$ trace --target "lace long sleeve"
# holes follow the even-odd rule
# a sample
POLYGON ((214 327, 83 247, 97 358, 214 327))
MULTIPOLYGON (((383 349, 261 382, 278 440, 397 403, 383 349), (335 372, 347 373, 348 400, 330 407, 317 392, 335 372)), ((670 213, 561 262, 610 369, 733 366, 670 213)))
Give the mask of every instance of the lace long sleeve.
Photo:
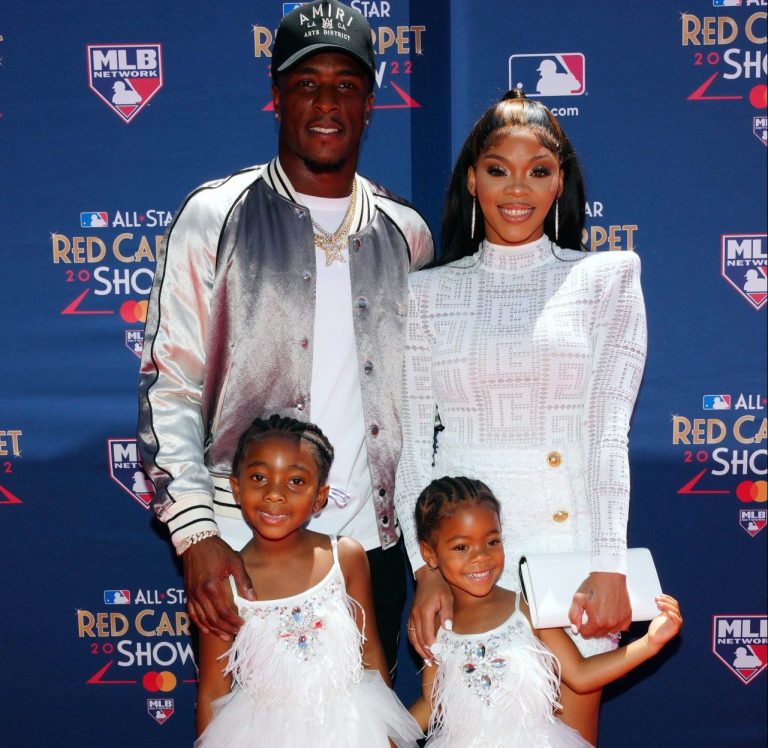
POLYGON ((432 381, 432 362, 434 338, 427 329, 430 312, 429 273, 418 273, 411 276, 409 286, 410 291, 404 361, 402 418, 403 447, 396 480, 395 505, 413 572, 425 565, 420 553, 416 532, 414 509, 419 494, 430 481, 433 450, 435 403, 432 381))
POLYGON ((626 532, 630 487, 628 456, 628 433, 630 420, 645 366, 647 335, 645 308, 640 283, 640 259, 633 253, 612 253, 600 258, 599 271, 605 277, 600 301, 597 306, 593 332, 594 347, 592 374, 587 391, 582 429, 587 495, 590 507, 592 532, 592 571, 626 572, 626 532))

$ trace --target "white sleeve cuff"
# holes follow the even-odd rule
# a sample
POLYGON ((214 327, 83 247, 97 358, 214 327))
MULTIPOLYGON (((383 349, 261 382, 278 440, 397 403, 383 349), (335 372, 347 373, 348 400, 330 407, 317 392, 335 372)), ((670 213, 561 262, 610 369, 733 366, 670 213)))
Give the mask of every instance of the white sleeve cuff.
POLYGON ((590 570, 592 572, 601 572, 618 573, 626 575, 627 571, 626 554, 619 556, 614 556, 602 555, 592 556, 590 570))

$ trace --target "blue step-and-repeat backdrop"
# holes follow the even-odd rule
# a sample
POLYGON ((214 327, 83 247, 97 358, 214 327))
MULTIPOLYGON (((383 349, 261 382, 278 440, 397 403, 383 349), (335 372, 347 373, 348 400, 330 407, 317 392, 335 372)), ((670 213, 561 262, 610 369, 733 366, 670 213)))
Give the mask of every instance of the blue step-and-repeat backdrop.
MULTIPOLYGON (((192 744, 195 689, 194 653, 179 567, 149 508, 153 489, 142 472, 135 441, 137 379, 148 293, 164 231, 185 194, 199 183, 272 158, 277 132, 270 104, 270 49, 285 4, 277 0, 61 2, 8 0, 0 17, 0 233, 4 316, 0 424, 0 526, 3 562, 0 589, 0 746, 163 746, 192 744)), ((585 166, 588 190, 586 244, 590 251, 635 251, 641 256, 649 322, 649 360, 629 439, 633 479, 629 543, 653 548, 664 587, 681 600, 686 620, 683 633, 660 657, 608 689, 601 730, 602 746, 672 745, 753 747, 766 745, 766 445, 766 155, 768 151, 766 0, 661 1, 354 0, 373 24, 377 54, 376 107, 364 144, 361 171, 413 201, 437 231, 450 164, 474 119, 512 85, 542 97, 561 119, 585 166)), ((407 702, 416 694, 418 676, 405 654, 396 689, 407 702)))

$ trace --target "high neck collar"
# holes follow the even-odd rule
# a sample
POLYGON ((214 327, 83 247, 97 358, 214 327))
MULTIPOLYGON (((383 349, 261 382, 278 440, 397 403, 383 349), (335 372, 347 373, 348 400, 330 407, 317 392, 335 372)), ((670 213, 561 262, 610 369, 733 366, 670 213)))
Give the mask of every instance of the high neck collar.
POLYGON ((480 244, 477 255, 478 260, 483 266, 504 271, 518 271, 527 269, 543 262, 553 255, 554 245, 547 236, 543 235, 542 237, 532 242, 521 245, 512 246, 495 244, 485 240, 480 244))

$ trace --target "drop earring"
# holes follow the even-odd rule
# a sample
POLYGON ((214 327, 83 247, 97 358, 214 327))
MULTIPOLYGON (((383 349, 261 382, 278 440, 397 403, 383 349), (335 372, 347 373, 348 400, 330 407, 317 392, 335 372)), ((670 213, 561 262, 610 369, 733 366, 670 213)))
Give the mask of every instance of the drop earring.
POLYGON ((476 198, 477 197, 473 196, 471 216, 471 226, 470 237, 472 241, 474 239, 476 222, 476 198))
POLYGON ((555 244, 558 244, 559 236, 559 196, 555 203, 555 244))

